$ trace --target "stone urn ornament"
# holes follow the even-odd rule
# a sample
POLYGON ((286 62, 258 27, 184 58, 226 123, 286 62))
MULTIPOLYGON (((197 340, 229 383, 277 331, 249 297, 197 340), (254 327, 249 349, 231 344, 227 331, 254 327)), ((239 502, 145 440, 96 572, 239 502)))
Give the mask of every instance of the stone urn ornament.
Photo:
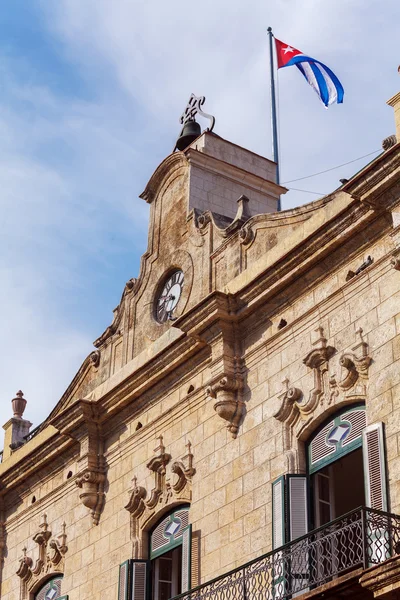
POLYGON ((21 390, 16 393, 16 397, 12 400, 12 406, 14 415, 13 416, 18 418, 22 418, 27 404, 27 400, 23 398, 23 393, 21 390))

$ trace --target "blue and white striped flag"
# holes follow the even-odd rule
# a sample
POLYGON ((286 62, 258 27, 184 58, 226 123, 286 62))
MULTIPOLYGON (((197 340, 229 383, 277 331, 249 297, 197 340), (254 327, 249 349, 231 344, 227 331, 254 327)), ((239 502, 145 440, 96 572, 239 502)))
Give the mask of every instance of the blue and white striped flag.
POLYGON ((326 108, 334 102, 343 103, 344 91, 343 86, 335 74, 325 65, 319 61, 286 44, 275 38, 278 68, 295 65, 299 69, 306 79, 316 92, 326 108))

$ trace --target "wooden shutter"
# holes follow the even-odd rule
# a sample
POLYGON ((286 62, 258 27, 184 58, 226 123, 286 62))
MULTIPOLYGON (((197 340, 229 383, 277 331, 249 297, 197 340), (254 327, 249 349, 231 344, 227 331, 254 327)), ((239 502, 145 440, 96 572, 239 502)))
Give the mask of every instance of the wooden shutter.
POLYGON ((132 560, 131 573, 131 595, 129 600, 147 600, 148 596, 149 576, 149 561, 136 560, 132 560))
POLYGON ((288 497, 289 537, 288 541, 292 541, 308 533, 308 511, 307 492, 308 484, 306 476, 298 475, 287 475, 288 489, 288 497))
POLYGON ((282 476, 272 483, 272 533, 273 549, 276 549, 285 544, 286 539, 285 534, 285 487, 284 476, 282 476))
POLYGON ((365 428, 363 432, 363 449, 365 489, 366 505, 372 509, 388 511, 386 480, 386 469, 384 447, 383 423, 376 423, 365 428))
POLYGON ((130 571, 130 561, 128 560, 120 565, 119 570, 119 575, 118 596, 118 600, 130 600, 130 591, 129 587, 130 571))
MULTIPOLYGON (((308 481, 306 476, 300 475, 286 475, 287 484, 288 498, 287 502, 288 512, 288 541, 293 541, 303 536, 308 533, 308 481)), ((304 594, 308 589, 309 556, 307 550, 301 541, 299 544, 291 545, 290 558, 290 570, 292 597, 304 594)))
POLYGON ((188 525, 185 529, 182 534, 182 593, 190 590, 191 584, 191 571, 192 549, 192 525, 188 525))

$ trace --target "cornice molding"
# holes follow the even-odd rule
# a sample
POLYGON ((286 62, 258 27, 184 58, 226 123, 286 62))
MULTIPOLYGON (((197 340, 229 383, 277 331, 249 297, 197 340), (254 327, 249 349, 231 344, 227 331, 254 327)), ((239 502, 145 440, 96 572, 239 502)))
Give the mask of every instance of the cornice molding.
POLYGON ((188 162, 184 153, 182 152, 174 152, 165 159, 161 163, 154 172, 144 190, 139 197, 148 203, 152 203, 165 180, 173 174, 177 170, 182 167, 187 168, 188 162))

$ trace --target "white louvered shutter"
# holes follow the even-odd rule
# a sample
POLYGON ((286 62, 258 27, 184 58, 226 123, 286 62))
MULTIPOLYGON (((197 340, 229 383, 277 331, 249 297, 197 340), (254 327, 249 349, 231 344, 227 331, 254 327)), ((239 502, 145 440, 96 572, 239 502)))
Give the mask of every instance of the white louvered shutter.
MULTIPOLYGON (((384 446, 384 432, 382 423, 376 423, 365 428, 363 432, 363 450, 366 505, 374 510, 384 511, 388 510, 386 479, 386 468, 384 446)), ((382 517, 371 516, 367 514, 368 561, 371 566, 387 560, 390 556, 390 548, 388 532, 389 523, 382 517)))
MULTIPOLYGON (((293 541, 307 534, 308 532, 308 481, 306 476, 294 475, 287 475, 288 501, 288 517, 289 525, 288 527, 289 541, 293 541)), ((290 568, 292 593, 292 597, 302 594, 308 590, 309 557, 306 544, 300 542, 297 544, 292 545, 290 555, 290 568)))
POLYGON ((364 470, 366 505, 373 509, 384 511, 388 510, 386 479, 386 470, 384 450, 384 436, 382 423, 376 423, 365 428, 363 432, 363 448, 364 470))
POLYGON ((192 549, 192 526, 188 525, 182 534, 182 593, 190 590, 191 584, 191 571, 192 549))
POLYGON ((289 541, 292 541, 308 533, 308 514, 307 489, 308 485, 306 476, 292 475, 287 475, 288 485, 289 524, 289 541))
MULTIPOLYGON (((272 484, 272 541, 274 550, 284 545, 286 541, 285 528, 285 480, 283 475, 272 484)), ((273 556, 273 596, 274 600, 282 600, 285 596, 285 591, 287 587, 287 566, 285 557, 283 552, 275 552, 273 556)))
POLYGON ((284 478, 283 476, 272 483, 272 515, 273 537, 273 549, 276 549, 285 544, 285 491, 284 478))
POLYGON ((127 600, 147 600, 148 596, 149 565, 149 561, 132 560, 131 589, 131 597, 127 600))

